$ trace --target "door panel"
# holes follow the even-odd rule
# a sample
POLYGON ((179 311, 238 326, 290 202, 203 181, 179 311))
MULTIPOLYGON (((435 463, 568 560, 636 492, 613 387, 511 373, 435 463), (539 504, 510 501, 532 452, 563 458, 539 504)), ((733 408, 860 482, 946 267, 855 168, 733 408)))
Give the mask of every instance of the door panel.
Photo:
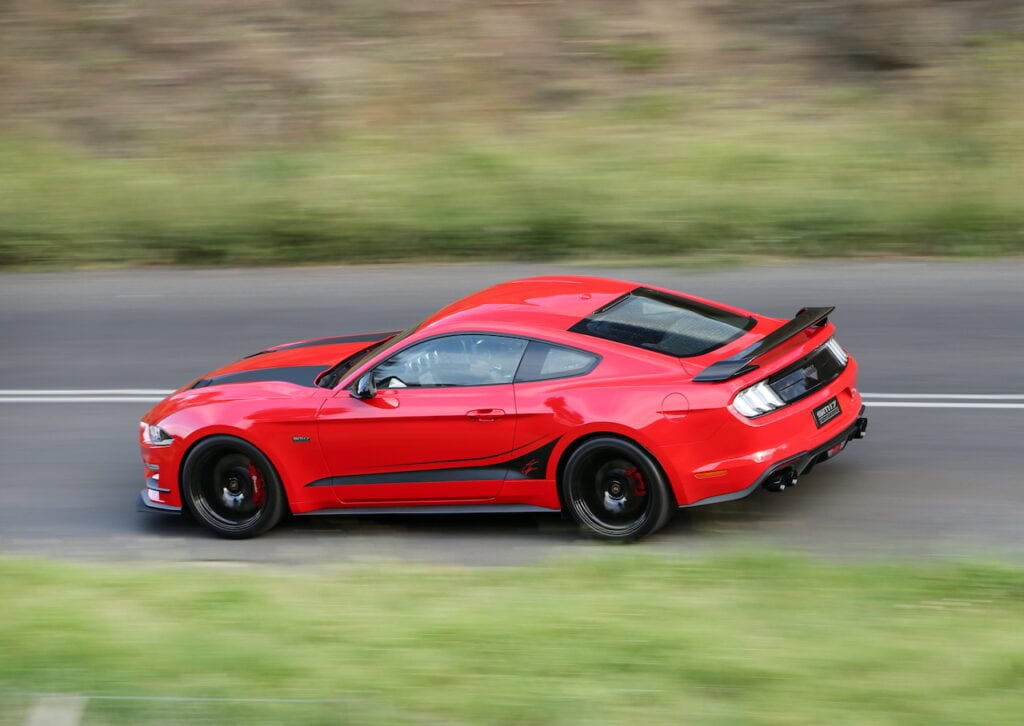
POLYGON ((344 390, 326 403, 318 415, 318 436, 332 480, 317 484, 330 486, 343 504, 453 502, 491 499, 497 495, 502 485, 515 432, 515 403, 512 384, 485 386, 380 389, 372 399, 356 399, 344 390))

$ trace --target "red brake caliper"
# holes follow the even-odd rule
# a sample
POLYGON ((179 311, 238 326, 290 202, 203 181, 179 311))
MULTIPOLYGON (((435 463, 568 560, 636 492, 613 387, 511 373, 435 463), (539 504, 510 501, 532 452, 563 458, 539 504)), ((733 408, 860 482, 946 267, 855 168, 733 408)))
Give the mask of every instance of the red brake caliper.
POLYGON ((633 483, 633 493, 635 496, 642 497, 646 495, 647 491, 646 484, 642 475, 636 467, 632 467, 626 471, 626 474, 633 483))
POLYGON ((265 496, 265 488, 261 473, 255 465, 250 462, 248 466, 248 470, 253 486, 253 495, 255 506, 262 506, 265 496))

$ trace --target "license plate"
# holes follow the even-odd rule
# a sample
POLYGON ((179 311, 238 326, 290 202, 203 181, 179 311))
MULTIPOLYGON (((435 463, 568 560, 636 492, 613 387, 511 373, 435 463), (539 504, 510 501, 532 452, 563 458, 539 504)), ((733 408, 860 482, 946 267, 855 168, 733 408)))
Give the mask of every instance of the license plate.
POLYGON ((823 405, 813 410, 813 416, 817 427, 820 428, 833 419, 840 415, 841 411, 837 398, 833 397, 823 405))

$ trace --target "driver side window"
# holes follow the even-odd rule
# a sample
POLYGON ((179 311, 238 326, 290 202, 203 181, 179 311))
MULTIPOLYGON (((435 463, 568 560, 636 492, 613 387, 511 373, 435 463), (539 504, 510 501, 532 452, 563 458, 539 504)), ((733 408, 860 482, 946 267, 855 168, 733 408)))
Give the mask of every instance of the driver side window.
POLYGON ((524 339, 495 335, 462 334, 439 337, 412 345, 381 364, 374 370, 374 384, 380 388, 463 386, 476 386, 512 383, 527 343, 524 339))

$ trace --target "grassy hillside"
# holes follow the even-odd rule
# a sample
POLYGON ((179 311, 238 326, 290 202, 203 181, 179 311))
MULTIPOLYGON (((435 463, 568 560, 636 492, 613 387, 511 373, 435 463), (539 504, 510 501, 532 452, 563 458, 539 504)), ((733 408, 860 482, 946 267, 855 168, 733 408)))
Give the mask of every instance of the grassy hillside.
POLYGON ((754 7, 736 0, 405 1, 325 0, 297 3, 246 0, 221 10, 198 0, 161 2, 21 0, 0 7, 0 266, 121 264, 245 264, 370 261, 428 258, 677 257, 709 252, 749 255, 1000 254, 1024 252, 1024 197, 1017 188, 1024 175, 1024 9, 1011 1, 788 0, 754 7))

